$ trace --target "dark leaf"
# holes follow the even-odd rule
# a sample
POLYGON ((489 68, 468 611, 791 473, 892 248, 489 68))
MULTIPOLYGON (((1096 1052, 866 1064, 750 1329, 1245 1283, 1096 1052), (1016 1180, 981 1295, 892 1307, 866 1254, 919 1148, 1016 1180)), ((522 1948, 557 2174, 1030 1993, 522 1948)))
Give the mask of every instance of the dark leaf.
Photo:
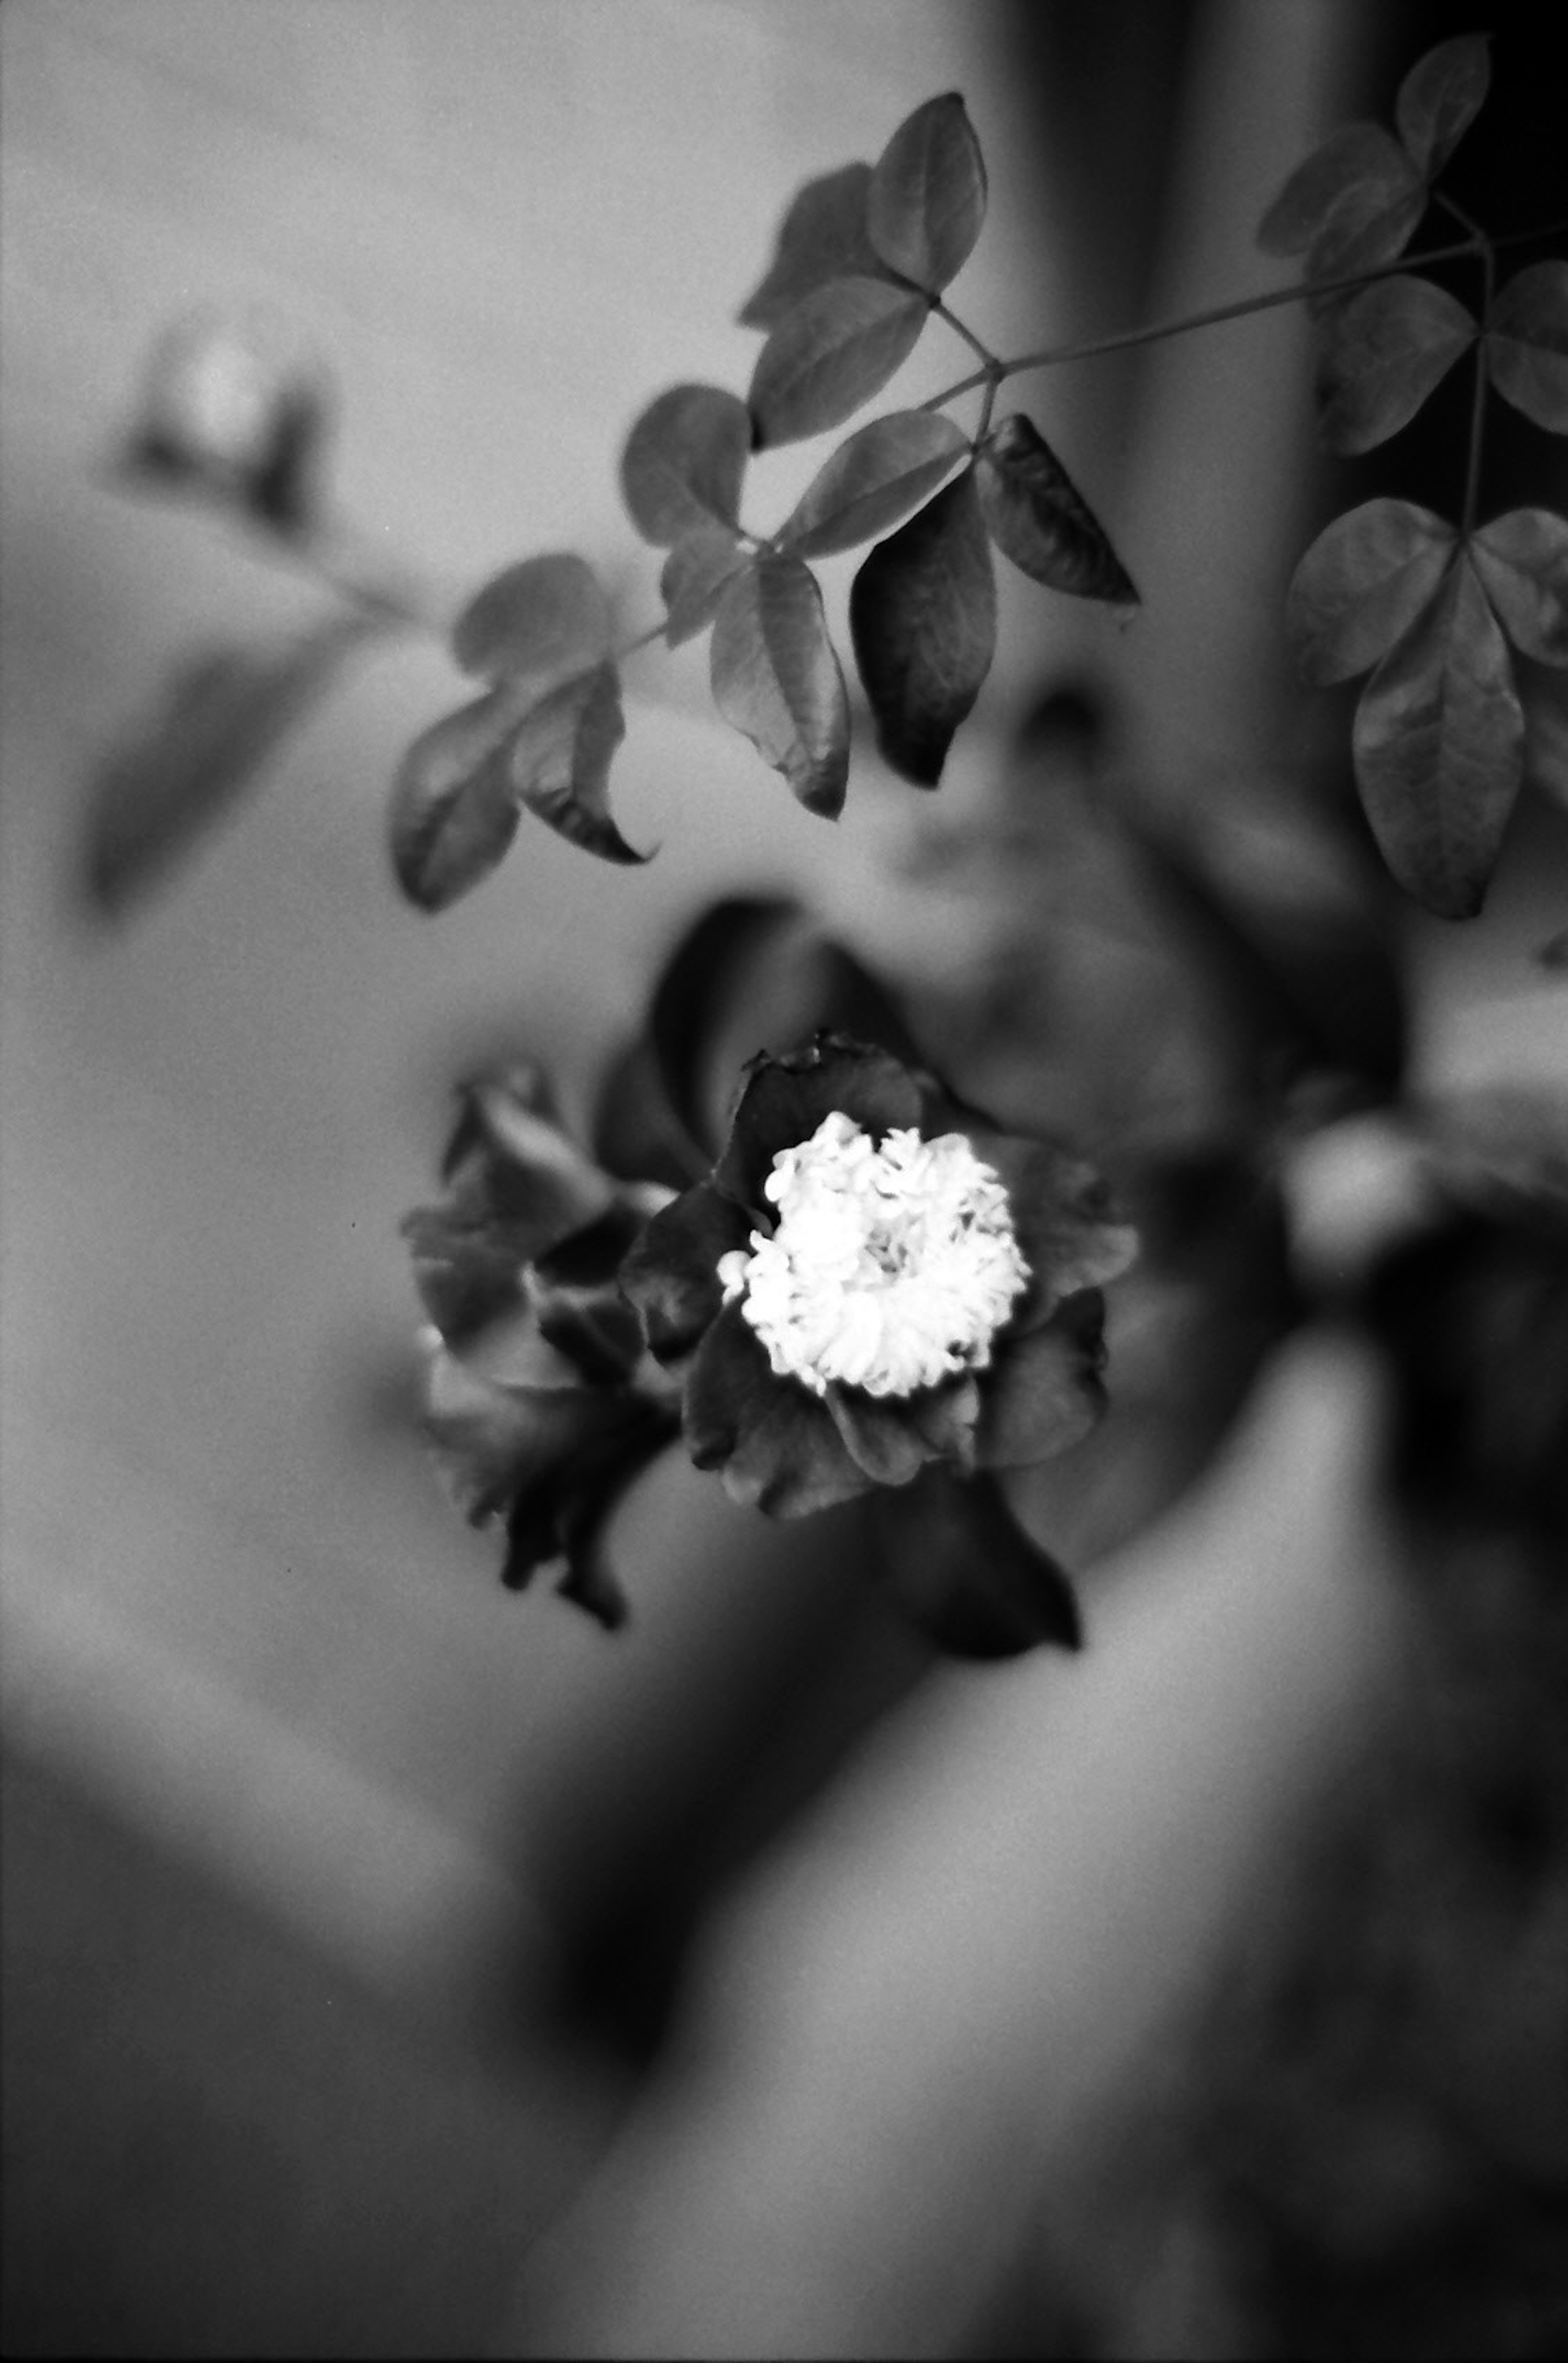
POLYGON ((177 672, 161 708, 145 730, 106 758, 91 782, 81 857, 83 884, 91 902, 101 913, 116 915, 155 883, 235 801, 287 733, 330 685, 353 645, 367 635, 368 625, 352 617, 320 626, 277 651, 224 649, 189 661, 177 672))
POLYGON ((866 227, 867 198, 873 169, 865 162, 853 162, 806 183, 792 200, 781 226, 774 258, 765 276, 739 316, 741 325, 766 331, 774 328, 803 297, 833 279, 850 276, 874 278, 886 275, 866 227))
POLYGON ((717 611, 711 649, 711 693, 722 716, 754 742, 765 761, 784 774, 797 798, 810 810, 831 818, 841 809, 848 777, 850 717, 842 674, 828 634, 819 590, 807 567, 796 557, 763 552, 726 585, 717 611))
POLYGON ((1568 519, 1543 508, 1522 508, 1507 513, 1474 533, 1470 547, 1473 564, 1509 638, 1525 654, 1551 667, 1568 666, 1568 519))
POLYGON ((617 864, 636 864, 647 860, 623 839, 609 813, 607 796, 608 765, 625 733, 618 677, 615 664, 606 662, 560 687, 525 715, 512 740, 507 768, 515 792, 532 812, 571 842, 617 864))
POLYGON ((1036 581, 1065 593, 1129 607, 1138 605, 1138 594, 1106 535, 1050 448, 1028 417, 1017 413, 996 425, 982 448, 974 469, 981 512, 993 540, 1016 565, 1036 581))
POLYGON ((588 563, 573 553, 550 553, 530 558, 504 571, 484 586, 467 605, 452 628, 451 646, 455 660, 462 671, 495 681, 517 681, 538 694, 603 660, 608 646, 611 622, 603 593, 588 563))
POLYGON ((704 630, 713 619, 721 592, 733 574, 747 562, 747 553, 732 531, 718 526, 697 527, 676 542, 669 552, 661 573, 661 593, 667 609, 664 635, 668 646, 676 647, 704 630))
POLYGON ((884 261, 903 277, 936 295, 952 280, 977 241, 986 208, 986 179, 980 148, 961 96, 953 92, 928 101, 911 114, 893 134, 872 173, 865 216, 872 244, 884 261))
POLYGON ((1317 382, 1319 433, 1326 449, 1345 456, 1368 451, 1407 425, 1455 361, 1471 347, 1479 332, 1477 322, 1462 305, 1429 280, 1402 272, 1373 283, 1328 309, 1319 318, 1317 382))
POLYGON ((1446 161, 1486 97, 1490 76, 1488 36, 1473 34, 1455 37, 1436 45, 1411 67, 1401 83, 1396 101, 1396 119, 1399 133, 1417 170, 1430 180, 1446 161))
POLYGON ((824 1403, 803 1384, 773 1374, 767 1354, 737 1304, 722 1309, 701 1342, 684 1391, 684 1419, 686 1448, 698 1469, 719 1468, 727 1492, 740 1503, 784 1518, 809 1514, 868 1491, 872 1481, 850 1455, 824 1403))
POLYGON ((872 552, 857 572, 851 593, 850 619, 858 668, 876 721, 879 747, 888 763, 904 777, 921 786, 937 785, 953 733, 972 709, 992 661, 995 638, 995 590, 988 538, 971 467, 872 552))
POLYGON ((717 524, 736 527, 741 487, 751 438, 751 416, 738 395, 710 384, 686 383, 666 390, 645 409, 632 428, 622 455, 619 477, 625 504, 640 535, 657 546, 671 546, 695 529, 717 524))
POLYGON ((1309 253, 1313 275, 1324 276, 1391 260, 1401 250, 1426 206, 1423 179, 1398 141, 1379 124, 1358 121, 1338 129, 1296 168, 1264 215, 1257 238, 1264 251, 1281 256, 1309 253))
POLYGON ((1529 782, 1568 809, 1568 684, 1552 675, 1537 675, 1529 682, 1524 698, 1526 728, 1525 770, 1529 782))
POLYGON ((854 433, 835 451, 808 487, 774 540, 803 559, 845 550, 894 525, 932 493, 968 446, 962 431, 944 413, 917 410, 888 414, 854 433))
POLYGON ((889 380, 915 347, 929 315, 929 302, 920 294, 864 275, 833 280, 804 297, 774 327, 759 354, 749 396, 755 448, 773 447, 820 432, 843 422, 889 380))
POLYGON ((1426 612, 1380 664, 1360 698, 1354 727, 1353 753, 1363 805, 1391 871, 1406 891, 1436 916, 1472 917, 1481 907, 1522 774, 1524 723, 1505 640, 1468 557, 1461 556, 1426 612))
POLYGON ((1431 601, 1452 558, 1458 538, 1452 527, 1430 511, 1403 500, 1380 497, 1332 521, 1311 545, 1297 567, 1286 599, 1285 624, 1304 679, 1319 686, 1352 677, 1384 657, 1431 601))
POLYGON ((1540 947, 1536 955, 1538 964, 1553 973, 1568 973, 1568 929, 1564 929, 1551 937, 1540 947))
POLYGON ((906 1488, 877 1494, 878 1536, 885 1577, 903 1613, 942 1650, 958 1657, 984 1659, 1011 1656, 1047 1642, 1073 1650, 1081 1646, 1081 1625, 1073 1589, 1061 1568, 1022 1530, 995 1480, 984 1475, 969 1481, 931 1467, 906 1488))
POLYGON ((421 735, 407 750, 395 778, 389 815, 391 857, 399 886, 415 905, 430 913, 444 909, 480 882, 501 861, 516 834, 519 809, 508 761, 510 740, 517 722, 517 700, 510 690, 499 688, 444 717, 421 735))
POLYGON ((1487 362, 1493 383, 1511 404, 1541 427, 1560 433, 1568 432, 1568 261, 1552 259, 1526 267, 1501 290, 1488 312, 1486 323, 1487 362))

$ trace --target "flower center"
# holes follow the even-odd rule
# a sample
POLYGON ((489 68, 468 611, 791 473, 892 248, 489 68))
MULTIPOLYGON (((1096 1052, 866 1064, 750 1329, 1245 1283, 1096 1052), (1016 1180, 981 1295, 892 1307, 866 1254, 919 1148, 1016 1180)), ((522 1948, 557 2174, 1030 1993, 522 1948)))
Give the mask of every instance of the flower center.
POLYGON ((879 1396, 904 1395, 989 1361, 992 1339, 1029 1275, 1015 1239, 1006 1189, 959 1133, 925 1140, 914 1128, 894 1128, 877 1145, 850 1116, 833 1112, 808 1140, 777 1153, 763 1191, 779 1210, 774 1234, 751 1233, 751 1249, 728 1252, 717 1266, 727 1303, 741 1296, 743 1314, 766 1348, 774 1373, 797 1379, 819 1395, 835 1381, 879 1396))

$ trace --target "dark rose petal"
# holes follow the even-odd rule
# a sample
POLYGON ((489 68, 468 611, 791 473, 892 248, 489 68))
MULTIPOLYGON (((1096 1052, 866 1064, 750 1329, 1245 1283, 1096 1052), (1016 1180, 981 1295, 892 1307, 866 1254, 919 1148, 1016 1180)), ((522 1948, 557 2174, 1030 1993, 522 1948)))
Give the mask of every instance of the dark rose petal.
POLYGON ((625 1379, 640 1358, 644 1342, 639 1318, 621 1292, 618 1277, 620 1263, 645 1226, 637 1210, 622 1204, 537 1259, 524 1274, 525 1292, 543 1338, 571 1359, 585 1377, 610 1383, 625 1379))
POLYGON ((1095 1427, 1106 1408, 1106 1393, 1100 1376, 1106 1358, 1103 1332, 1103 1301, 1097 1290, 1085 1290, 1065 1301, 1044 1326, 1002 1341, 992 1370, 982 1381, 982 1413, 976 1433, 976 1459, 981 1469, 1032 1466, 1078 1442, 1095 1427))
POLYGON ((872 1136, 920 1124, 921 1096, 917 1083, 902 1063, 884 1050, 824 1033, 806 1049, 778 1059, 765 1055, 750 1062, 727 1147, 713 1177, 719 1187, 745 1204, 762 1212, 768 1204, 762 1192, 776 1154, 810 1137, 827 1115, 841 1111, 872 1136))
POLYGON ((866 1492, 873 1481, 848 1451, 824 1403, 795 1381, 777 1377, 738 1302, 724 1307, 702 1341, 686 1384, 684 1410, 686 1448, 697 1468, 720 1468, 727 1492, 738 1502, 785 1518, 807 1514, 866 1492))
POLYGON ((433 1355, 427 1381, 426 1425, 461 1508, 476 1525, 500 1512, 523 1489, 552 1470, 591 1441, 645 1415, 642 1407, 606 1391, 505 1386, 483 1377, 443 1350, 433 1355))
POLYGON ((878 1485, 897 1486, 908 1483, 936 1453, 917 1426, 910 1408, 915 1398, 876 1398, 859 1389, 829 1386, 825 1401, 836 1427, 857 1464, 878 1485))
POLYGON ((650 1350, 662 1361, 672 1361, 692 1349, 717 1315, 724 1297, 717 1269, 722 1255, 749 1245, 751 1219, 735 1201, 708 1183, 699 1183, 654 1215, 620 1267, 619 1285, 641 1318, 650 1350))
POLYGON ((1132 1226, 1115 1221, 1107 1186, 1093 1167, 1048 1143, 970 1128, 970 1137, 976 1155, 995 1170, 1007 1191, 1017 1242, 1029 1268, 1030 1281, 1013 1315, 1013 1326, 1028 1330, 1047 1320, 1062 1300, 1085 1289, 1102 1287, 1126 1271, 1136 1259, 1139 1237, 1132 1226))

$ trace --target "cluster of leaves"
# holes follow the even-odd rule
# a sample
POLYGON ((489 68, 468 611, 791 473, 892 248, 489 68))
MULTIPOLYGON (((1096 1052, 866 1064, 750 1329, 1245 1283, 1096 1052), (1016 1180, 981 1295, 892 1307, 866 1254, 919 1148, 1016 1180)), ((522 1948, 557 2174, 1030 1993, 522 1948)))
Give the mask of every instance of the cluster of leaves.
MULTIPOLYGON (((764 336, 746 397, 715 385, 683 383, 660 394, 636 419, 620 459, 620 489, 638 533, 662 551, 663 638, 673 648, 711 629, 710 686, 718 713, 753 743, 808 811, 833 818, 843 804, 850 766, 850 703, 811 561, 875 540, 851 589, 852 651, 885 760, 912 783, 935 786, 957 727, 971 711, 993 660, 997 618, 993 549, 1040 583, 1126 609, 1138 595, 1108 539, 1039 429, 1023 415, 990 420, 1004 365, 986 358, 982 421, 972 438, 938 405, 890 412, 858 428, 831 453, 781 527, 765 536, 741 524, 741 495, 750 456, 843 424, 890 381, 937 313, 982 351, 941 298, 977 242, 987 204, 984 159, 961 97, 951 93, 922 105, 897 128, 875 164, 853 163, 807 183, 784 214, 773 262, 740 316, 764 336)), ((391 815, 395 868, 406 893, 423 908, 439 909, 484 876, 506 850, 522 806, 606 860, 637 860, 609 815, 607 766, 622 727, 607 608, 583 559, 553 552, 509 568, 477 594, 451 635, 458 664, 488 682, 484 693, 422 735, 400 767, 391 815)))
POLYGON ((1365 454, 1406 427, 1453 366, 1468 353, 1474 366, 1469 471, 1458 524, 1405 499, 1374 498, 1332 521, 1305 554, 1288 594, 1287 624, 1305 678, 1323 685, 1371 672, 1357 706, 1352 740, 1356 775, 1368 820, 1393 876, 1420 904, 1445 918, 1468 918, 1480 908, 1527 768, 1553 793, 1568 801, 1568 757, 1547 691, 1522 686, 1514 658, 1568 668, 1568 517, 1532 505, 1477 523, 1484 405, 1491 388, 1541 429, 1568 433, 1568 261, 1535 261, 1494 290, 1494 250, 1440 190, 1434 199, 1472 233, 1485 287, 1479 316, 1428 275, 1391 271, 1434 198, 1434 182, 1485 99, 1490 73, 1486 39, 1468 35, 1440 44, 1411 68, 1396 94, 1396 134, 1373 122, 1347 125, 1297 167, 1262 220, 1259 242, 1272 253, 1304 253, 1313 282, 1374 270, 1368 283, 1316 298, 1318 416, 1324 444, 1338 455, 1365 454))

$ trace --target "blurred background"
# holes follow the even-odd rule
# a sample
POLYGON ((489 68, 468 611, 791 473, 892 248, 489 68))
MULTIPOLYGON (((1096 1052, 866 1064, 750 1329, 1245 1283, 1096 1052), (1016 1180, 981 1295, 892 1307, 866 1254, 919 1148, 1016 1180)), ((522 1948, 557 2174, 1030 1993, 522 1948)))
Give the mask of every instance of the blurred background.
MULTIPOLYGON (((808 1547, 732 1511, 683 1465, 655 1469, 617 1524, 635 1624, 615 1642, 542 1594, 512 1598, 411 1441, 409 1355, 416 1309, 396 1220, 429 1191, 455 1078, 489 1054, 526 1048, 583 1108, 675 936, 718 893, 800 895, 892 971, 923 963, 960 996, 996 913, 943 859, 951 834, 1001 809, 1029 712, 1086 682, 1115 718, 1118 759, 1179 806, 1207 781, 1334 761, 1348 710, 1292 686, 1276 621, 1284 582, 1318 518, 1373 483, 1313 458, 1307 324, 1290 307, 1019 387, 1129 562, 1146 603, 1135 631, 1007 582, 997 664, 932 808, 861 758, 839 828, 811 822, 708 709, 700 652, 635 660, 616 808, 651 867, 612 871, 529 825, 497 876, 434 924, 398 901, 384 849, 386 782, 407 739, 460 693, 440 647, 397 640, 362 660, 284 749, 261 791, 144 905, 105 926, 79 893, 85 782, 194 648, 313 618, 323 594, 178 505, 127 496, 111 471, 155 334, 195 304, 258 303, 299 328, 339 382, 339 497, 375 551, 424 571, 444 606, 517 556, 580 548, 642 621, 656 613, 656 566, 620 516, 614 465, 629 417, 673 380, 746 383, 755 339, 733 323, 800 181, 879 147, 921 99, 962 89, 989 163, 991 214, 953 300, 1002 352, 1202 307, 1274 283, 1252 231, 1286 169, 1339 119, 1384 108, 1405 64, 1470 18, 1445 6, 1318 0, 11 0, 0 19, 4 397, 0 1506, 5 1550, 6 2336, 13 2354, 464 2354, 495 2335, 528 2241, 577 2191, 641 2086, 692 1919, 929 1660, 855 1580, 852 1518, 808 1547)), ((1526 957, 1563 919, 1562 826, 1522 815, 1480 929, 1391 917, 1409 978, 1417 1072, 1429 1083, 1562 1071, 1565 1002, 1526 957)), ((1500 227, 1557 213, 1537 12, 1494 7, 1498 94, 1475 141, 1476 208, 1500 227)), ((1446 500, 1436 426, 1374 487, 1446 500)), ((754 494, 781 515, 819 456, 814 445, 759 462, 754 494)), ((933 335, 901 383, 915 400, 963 367, 933 335)), ((825 570, 840 616, 851 560, 825 570)))

